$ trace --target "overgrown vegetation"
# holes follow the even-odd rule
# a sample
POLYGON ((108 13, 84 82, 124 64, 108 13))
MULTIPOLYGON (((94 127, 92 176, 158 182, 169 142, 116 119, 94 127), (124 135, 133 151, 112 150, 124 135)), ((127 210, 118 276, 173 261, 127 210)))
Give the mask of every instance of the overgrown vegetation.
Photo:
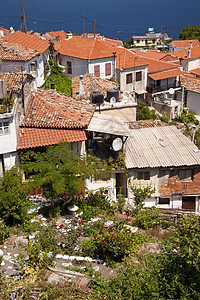
POLYGON ((155 110, 150 110, 148 106, 145 106, 144 102, 140 102, 139 105, 139 111, 136 117, 136 120, 150 120, 150 119, 154 120, 156 119, 156 115, 155 110))
POLYGON ((17 224, 23 223, 27 219, 28 215, 28 208, 30 204, 28 200, 27 190, 26 186, 22 182, 22 177, 21 173, 17 167, 13 167, 12 169, 5 171, 3 177, 0 178, 0 216, 4 221, 7 225, 11 226, 17 224))
POLYGON ((55 53, 54 46, 53 42, 50 41, 50 58, 46 66, 46 72, 50 71, 50 75, 46 78, 44 88, 47 89, 51 89, 51 83, 54 82, 56 91, 60 93, 63 93, 68 95, 71 96, 71 78, 67 78, 63 72, 65 71, 65 68, 60 67, 56 62, 55 60, 54 53, 55 53))
POLYGON ((191 112, 189 112, 185 109, 184 108, 180 116, 177 116, 175 119, 176 121, 188 124, 189 123, 194 123, 196 125, 200 124, 199 123, 199 122, 196 118, 194 114, 191 112))
POLYGON ((179 38, 183 40, 185 40, 198 39, 200 42, 200 25, 188 25, 184 27, 179 34, 179 38))

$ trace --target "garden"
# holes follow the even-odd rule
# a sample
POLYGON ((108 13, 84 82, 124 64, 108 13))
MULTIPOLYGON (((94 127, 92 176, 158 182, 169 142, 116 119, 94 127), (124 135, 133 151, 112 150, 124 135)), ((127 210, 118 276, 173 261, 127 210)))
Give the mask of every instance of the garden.
POLYGON ((130 187, 135 197, 134 207, 126 205, 124 196, 119 194, 116 202, 111 203, 103 190, 92 192, 88 191, 86 196, 81 195, 82 185, 82 174, 91 174, 98 173, 98 164, 93 158, 89 166, 84 162, 83 158, 74 157, 63 145, 49 149, 49 153, 37 153, 28 157, 22 152, 23 169, 26 175, 31 174, 29 181, 25 185, 22 179, 22 169, 14 168, 5 172, 0 181, 0 287, 1 299, 199 299, 200 295, 199 281, 200 217, 192 214, 179 219, 176 224, 166 217, 156 208, 143 208, 143 202, 155 191, 150 185, 144 188, 132 186, 130 187), (44 193, 42 203, 32 204, 27 190, 39 184, 44 193), (70 210, 73 206, 79 207, 75 213, 70 210), (81 190, 77 194, 77 185, 81 190))

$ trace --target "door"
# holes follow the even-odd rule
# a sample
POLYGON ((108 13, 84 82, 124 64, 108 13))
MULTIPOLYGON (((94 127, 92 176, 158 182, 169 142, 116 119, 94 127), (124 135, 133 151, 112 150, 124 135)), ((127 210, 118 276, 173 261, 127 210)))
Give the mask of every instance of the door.
POLYGON ((196 199, 195 198, 197 197, 193 196, 188 196, 186 197, 182 197, 182 209, 190 210, 191 211, 195 211, 195 201, 196 199))
POLYGON ((116 194, 118 195, 120 193, 126 197, 127 199, 127 175, 123 173, 116 173, 116 194))

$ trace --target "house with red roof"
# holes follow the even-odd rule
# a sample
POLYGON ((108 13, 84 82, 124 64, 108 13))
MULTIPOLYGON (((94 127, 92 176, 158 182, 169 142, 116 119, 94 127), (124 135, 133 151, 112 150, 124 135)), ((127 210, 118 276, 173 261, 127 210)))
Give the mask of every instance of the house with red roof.
POLYGON ((70 145, 70 149, 79 154, 85 154, 85 142, 87 139, 85 131, 89 124, 95 110, 95 106, 88 101, 84 100, 78 100, 64 94, 57 93, 55 90, 46 90, 38 89, 38 92, 33 92, 27 108, 27 112, 19 129, 18 138, 17 149, 44 148, 51 145, 55 145, 61 142, 68 142, 70 145))
MULTIPOLYGON (((30 50, 34 50, 38 52, 40 54, 38 60, 35 60, 33 64, 29 64, 28 69, 29 67, 29 72, 35 72, 35 76, 37 79, 37 86, 39 87, 43 85, 44 83, 44 69, 46 64, 49 59, 49 45, 50 47, 49 41, 20 31, 17 31, 5 37, 4 40, 5 41, 19 45, 26 48, 26 51, 30 50)), ((15 71, 17 70, 12 70, 15 71)))
POLYGON ((0 37, 4 37, 10 34, 10 31, 9 30, 2 27, 0 27, 0 37))
POLYGON ((191 71, 191 70, 200 68, 200 44, 199 46, 191 47, 176 51, 173 52, 173 56, 177 57, 179 60, 181 65, 185 71, 191 71))
POLYGON ((200 42, 196 39, 194 40, 176 40, 172 41, 169 45, 169 51, 171 52, 180 50, 184 49, 188 49, 190 47, 200 46, 200 42))
POLYGON ((59 64, 64 67, 66 67, 66 77, 72 77, 87 74, 91 74, 97 77, 104 78, 111 78, 115 77, 115 54, 110 43, 101 40, 76 36, 68 40, 64 40, 60 42, 55 45, 55 49, 59 51, 59 64))
POLYGON ((29 74, 21 73, 2 73, 0 83, 0 176, 2 176, 5 169, 9 169, 14 166, 17 162, 17 134, 19 126, 20 121, 23 115, 29 99, 31 92, 31 87, 34 82, 34 78, 29 74))

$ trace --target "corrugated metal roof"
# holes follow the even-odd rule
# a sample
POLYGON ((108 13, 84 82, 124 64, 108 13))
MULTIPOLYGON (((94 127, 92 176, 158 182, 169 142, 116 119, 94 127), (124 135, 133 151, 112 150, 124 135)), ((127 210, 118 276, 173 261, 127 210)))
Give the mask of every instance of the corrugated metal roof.
POLYGON ((126 166, 128 169, 133 168, 145 168, 164 167, 183 166, 200 165, 200 152, 193 151, 198 149, 196 145, 185 136, 174 126, 164 126, 162 127, 144 128, 132 130, 132 137, 130 136, 125 143, 126 162, 126 166))
POLYGON ((87 129, 89 131, 95 132, 104 133, 122 136, 131 136, 132 132, 133 131, 129 129, 127 124, 126 124, 118 117, 113 116, 111 115, 107 115, 96 113, 93 116, 87 129))

